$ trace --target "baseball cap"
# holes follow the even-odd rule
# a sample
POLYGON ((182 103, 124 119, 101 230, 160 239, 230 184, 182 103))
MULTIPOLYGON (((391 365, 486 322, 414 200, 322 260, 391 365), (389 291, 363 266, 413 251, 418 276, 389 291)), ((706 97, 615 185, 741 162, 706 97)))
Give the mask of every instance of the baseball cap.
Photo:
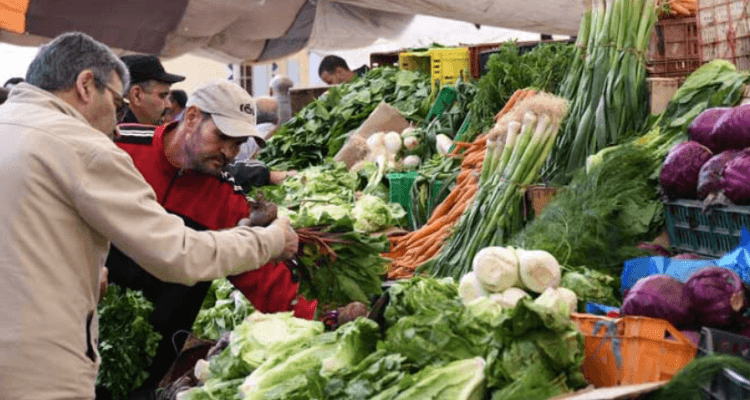
POLYGON ((158 57, 151 55, 127 55, 120 58, 127 66, 129 70, 131 78, 131 83, 138 83, 150 80, 155 80, 171 84, 185 80, 184 76, 172 74, 166 72, 158 57))
POLYGON ((260 147, 265 147, 265 141, 256 127, 256 108, 255 101, 245 89, 227 80, 217 80, 198 86, 189 96, 185 107, 195 106, 202 111, 211 115, 216 126, 223 134, 233 137, 244 137, 253 136, 260 147))

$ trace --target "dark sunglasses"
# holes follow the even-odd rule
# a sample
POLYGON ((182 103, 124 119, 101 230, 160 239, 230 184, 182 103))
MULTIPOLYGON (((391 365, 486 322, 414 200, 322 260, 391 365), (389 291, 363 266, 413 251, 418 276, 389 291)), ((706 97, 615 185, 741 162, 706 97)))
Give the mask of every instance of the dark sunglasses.
POLYGON ((117 90, 112 87, 109 83, 105 83, 105 87, 113 94, 115 100, 116 106, 116 117, 118 123, 122 121, 126 114, 129 106, 129 101, 117 92, 117 90))

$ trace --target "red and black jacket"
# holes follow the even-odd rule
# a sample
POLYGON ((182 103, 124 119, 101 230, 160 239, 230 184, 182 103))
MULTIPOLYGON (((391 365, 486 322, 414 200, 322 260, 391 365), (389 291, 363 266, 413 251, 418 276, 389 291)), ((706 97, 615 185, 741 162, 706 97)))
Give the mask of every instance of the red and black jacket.
MULTIPOLYGON (((116 139, 117 145, 130 154, 137 168, 154 190, 158 201, 167 211, 183 218, 187 226, 197 230, 217 230, 234 227, 240 219, 248 217, 250 209, 240 187, 235 185, 232 177, 226 173, 221 178, 189 170, 183 171, 170 164, 166 156, 164 146, 164 134, 176 128, 176 122, 168 125, 158 127, 135 124, 120 124, 121 135, 116 139)), ((190 331, 211 282, 201 282, 192 287, 160 281, 141 268, 113 245, 107 263, 110 282, 142 291, 155 305, 151 321, 163 337, 152 370, 152 377, 158 379, 166 373, 176 354, 172 340, 173 335, 180 330, 190 331)), ((228 278, 249 300, 257 310, 268 313, 294 310, 296 316, 311 319, 316 305, 301 298, 297 303, 297 284, 284 263, 266 265, 257 270, 228 278)), ((177 348, 182 346, 185 337, 176 340, 177 348)))

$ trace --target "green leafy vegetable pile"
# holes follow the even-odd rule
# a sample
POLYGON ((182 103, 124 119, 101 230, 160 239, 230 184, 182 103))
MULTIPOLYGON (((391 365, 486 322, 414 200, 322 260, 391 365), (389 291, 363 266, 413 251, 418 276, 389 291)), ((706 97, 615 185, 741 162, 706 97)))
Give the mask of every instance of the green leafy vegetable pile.
POLYGON ((477 83, 476 93, 469 107, 471 114, 471 132, 485 132, 494 125, 494 116, 509 99, 516 90, 530 88, 554 94, 558 94, 561 84, 565 79, 573 62, 575 51, 575 45, 560 43, 540 44, 530 51, 522 54, 516 42, 508 42, 501 47, 497 53, 491 55, 486 65, 486 72, 477 83))
POLYGON ((383 278, 388 260, 379 255, 389 249, 390 243, 384 235, 370 235, 389 228, 406 225, 406 213, 399 204, 389 203, 379 197, 371 195, 359 195, 357 191, 363 184, 358 175, 348 171, 343 163, 329 163, 319 166, 309 167, 279 186, 262 188, 263 196, 280 205, 279 214, 288 216, 299 236, 301 244, 297 262, 290 266, 301 276, 299 293, 309 299, 317 299, 323 308, 337 307, 355 301, 368 304, 372 297, 381 295, 383 278))
POLYGON ((226 278, 214 280, 211 285, 193 325, 192 330, 193 334, 202 339, 214 340, 218 340, 224 332, 231 331, 253 312, 254 308, 244 295, 231 284, 226 278))
POLYGON ((154 306, 140 292, 110 284, 106 294, 98 305, 99 325, 99 344, 98 349, 101 359, 101 365, 96 381, 97 391, 106 391, 115 399, 125 399, 131 391, 139 387, 148 377, 147 367, 151 358, 155 356, 158 343, 162 336, 155 331, 149 321, 154 306))
POLYGON ((358 128, 370 114, 381 102, 385 102, 398 109, 405 118, 412 120, 420 120, 425 117, 430 105, 431 87, 428 75, 420 72, 407 71, 391 68, 378 68, 370 71, 364 76, 349 83, 330 88, 328 92, 306 106, 282 126, 259 155, 259 159, 274 169, 303 169, 309 166, 321 164, 326 157, 335 155, 345 142, 349 132, 358 128))
POLYGON ((313 166, 300 171, 297 176, 286 179, 282 184, 255 188, 249 196, 253 197, 260 192, 268 201, 287 208, 294 209, 305 203, 311 203, 348 205, 354 203, 355 193, 361 185, 357 174, 348 171, 344 163, 336 163, 331 161, 317 166, 313 166))
POLYGON ((569 319, 524 300, 515 308, 503 310, 491 301, 463 304, 457 297, 457 286, 451 278, 439 279, 417 277, 397 283, 389 291, 390 300, 384 311, 385 325, 381 326, 369 319, 359 318, 343 325, 333 332, 324 332, 322 323, 293 318, 290 313, 268 314, 254 313, 231 334, 229 347, 196 370, 203 385, 179 394, 179 400, 235 399, 410 400, 546 399, 585 385, 579 368, 583 360, 583 338, 569 319))

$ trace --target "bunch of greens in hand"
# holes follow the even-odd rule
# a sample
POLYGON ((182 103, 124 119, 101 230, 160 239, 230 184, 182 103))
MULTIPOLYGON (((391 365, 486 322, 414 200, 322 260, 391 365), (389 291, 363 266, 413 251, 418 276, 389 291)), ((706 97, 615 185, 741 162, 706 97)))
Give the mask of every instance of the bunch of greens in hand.
POLYGON ((154 306, 140 292, 110 284, 106 294, 98 305, 99 325, 99 343, 98 350, 101 357, 101 366, 96 379, 97 392, 106 391, 115 399, 126 399, 129 393, 140 386, 148 377, 146 370, 150 364, 150 359, 155 356, 158 343, 161 338, 149 321, 154 306))

